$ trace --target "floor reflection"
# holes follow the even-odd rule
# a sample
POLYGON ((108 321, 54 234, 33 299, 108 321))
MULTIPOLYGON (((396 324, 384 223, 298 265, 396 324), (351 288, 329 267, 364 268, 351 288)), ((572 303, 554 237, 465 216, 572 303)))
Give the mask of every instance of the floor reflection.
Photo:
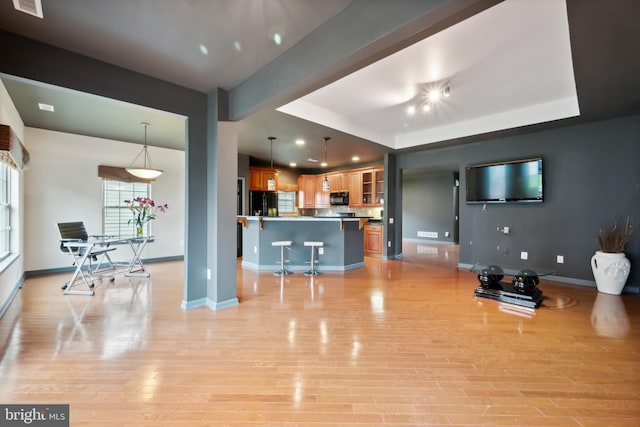
POLYGON ((628 317, 622 297, 617 295, 612 295, 599 292, 596 297, 593 306, 591 316, 591 323, 596 333, 600 336, 619 339, 626 337, 630 330, 630 325, 628 317))

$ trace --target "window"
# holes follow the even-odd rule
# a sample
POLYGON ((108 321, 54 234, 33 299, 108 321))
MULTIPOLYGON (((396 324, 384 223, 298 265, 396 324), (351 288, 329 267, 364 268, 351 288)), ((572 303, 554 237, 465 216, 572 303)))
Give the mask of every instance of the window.
POLYGON ((295 201, 295 197, 296 193, 292 192, 278 191, 278 214, 285 213, 296 213, 295 207, 296 207, 295 201))
MULTIPOLYGON (((133 218, 132 213, 124 202, 126 200, 132 200, 138 197, 150 197, 151 185, 146 183, 132 183, 109 180, 103 180, 103 234, 122 238, 135 237, 135 224, 129 221, 133 218)), ((151 235, 150 224, 148 221, 144 226, 146 235, 151 235)))
POLYGON ((3 163, 0 163, 0 260, 1 260, 7 257, 11 251, 11 194, 10 190, 11 186, 11 168, 7 165, 3 163))

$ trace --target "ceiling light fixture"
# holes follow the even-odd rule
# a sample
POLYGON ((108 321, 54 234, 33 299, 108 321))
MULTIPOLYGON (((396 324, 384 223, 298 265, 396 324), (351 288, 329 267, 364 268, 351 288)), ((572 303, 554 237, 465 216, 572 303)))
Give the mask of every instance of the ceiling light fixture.
MULTIPOLYGON (((271 175, 267 182, 267 187, 268 191, 275 191, 276 189, 276 185, 273 173, 271 175)), ((270 140, 271 150, 270 154, 271 162, 271 168, 273 171, 273 142, 276 138, 271 136, 267 138, 270 140)))
POLYGON ((147 127, 151 125, 145 121, 141 123, 144 127, 144 145, 142 151, 135 157, 130 166, 126 168, 127 172, 137 177, 145 179, 152 180, 156 178, 164 172, 162 170, 153 168, 151 162, 150 156, 148 152, 147 139, 147 127), (138 167, 134 166, 135 162, 143 154, 143 167, 138 167))
MULTIPOLYGON (((331 190, 330 189, 330 184, 328 180, 327 174, 326 173, 324 179, 322 182, 322 190, 326 192, 331 190)), ((327 159, 327 143, 329 139, 330 141, 330 137, 324 137, 325 147, 325 156, 324 167, 328 166, 327 159)))
POLYGON ((409 104, 406 109, 406 113, 410 116, 415 115, 418 109, 424 113, 428 112, 440 102, 444 98, 448 98, 450 95, 450 81, 443 84, 422 89, 420 95, 411 100, 412 104, 409 104), (418 103, 417 107, 412 103, 418 103))
POLYGON ((441 90, 439 89, 432 89, 430 90, 429 91, 427 97, 430 102, 437 102, 440 98, 442 94, 441 90))

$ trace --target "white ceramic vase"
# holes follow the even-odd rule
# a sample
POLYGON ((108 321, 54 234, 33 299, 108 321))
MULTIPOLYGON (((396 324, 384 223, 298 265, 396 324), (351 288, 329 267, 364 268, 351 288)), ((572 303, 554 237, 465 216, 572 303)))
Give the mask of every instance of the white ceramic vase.
POLYGON ((626 257, 624 253, 608 253, 600 251, 596 251, 595 255, 592 256, 591 263, 593 273, 597 288, 599 292, 615 295, 621 294, 627 279, 630 272, 630 262, 626 257))

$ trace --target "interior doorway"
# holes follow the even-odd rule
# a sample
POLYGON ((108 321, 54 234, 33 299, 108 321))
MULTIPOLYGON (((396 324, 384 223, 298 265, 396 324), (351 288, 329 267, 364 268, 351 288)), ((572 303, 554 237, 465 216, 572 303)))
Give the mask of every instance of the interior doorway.
POLYGON ((456 165, 448 168, 429 168, 402 170, 401 192, 402 216, 401 228, 402 238, 402 253, 405 260, 411 262, 455 268, 458 264, 459 258, 459 173, 456 165))

